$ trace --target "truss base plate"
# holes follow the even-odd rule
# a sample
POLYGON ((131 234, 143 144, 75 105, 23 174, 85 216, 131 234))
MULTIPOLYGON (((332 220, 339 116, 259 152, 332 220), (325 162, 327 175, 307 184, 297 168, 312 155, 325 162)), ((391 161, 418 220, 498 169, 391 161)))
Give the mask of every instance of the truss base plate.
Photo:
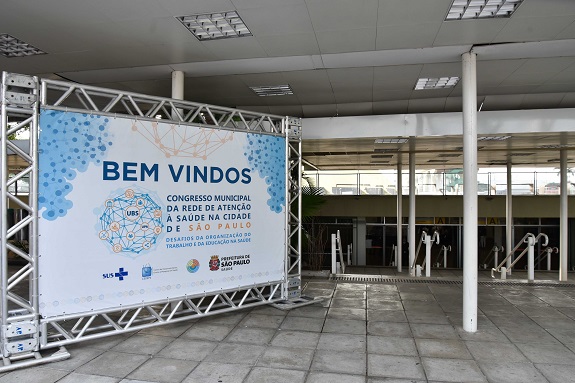
POLYGON ((41 352, 34 352, 18 356, 14 354, 12 358, 3 358, 3 365, 0 365, 0 373, 11 371, 18 369, 35 366, 52 362, 61 361, 70 358, 70 354, 64 347, 60 347, 57 351, 50 355, 43 356, 41 352))

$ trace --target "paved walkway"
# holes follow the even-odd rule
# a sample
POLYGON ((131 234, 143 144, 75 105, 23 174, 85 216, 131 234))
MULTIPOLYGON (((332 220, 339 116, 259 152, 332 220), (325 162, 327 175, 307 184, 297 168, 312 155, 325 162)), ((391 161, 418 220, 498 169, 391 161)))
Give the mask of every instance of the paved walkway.
POLYGON ((324 302, 286 312, 270 307, 262 307, 204 318, 181 324, 175 324, 68 346, 72 358, 61 362, 11 372, 0 376, 0 382, 71 383, 202 382, 226 383, 281 382, 347 382, 351 383, 410 382, 575 382, 575 287, 502 286, 479 285, 479 332, 471 334, 462 330, 462 284, 422 283, 337 283, 321 279, 311 279, 306 282, 305 293, 314 296, 329 296, 324 302))

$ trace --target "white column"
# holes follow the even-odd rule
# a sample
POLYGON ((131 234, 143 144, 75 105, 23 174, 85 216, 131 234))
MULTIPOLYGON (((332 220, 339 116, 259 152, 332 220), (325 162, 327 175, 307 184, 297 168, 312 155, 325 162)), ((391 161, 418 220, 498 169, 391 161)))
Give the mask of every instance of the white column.
MULTIPOLYGON (((512 233, 513 235, 513 224, 512 201, 512 164, 510 159, 507 163, 507 173, 506 184, 507 184, 506 197, 506 253, 503 254, 508 254, 513 249, 515 245, 513 242, 512 233)), ((506 267, 510 274, 511 272, 510 268, 512 260, 511 257, 506 260, 506 267)))
MULTIPOLYGON (((408 224, 409 238, 409 267, 411 268, 415 258, 415 253, 417 246, 415 224, 416 220, 415 179, 415 137, 410 137, 409 142, 409 146, 410 150, 409 155, 409 220, 408 224)), ((415 269, 410 269, 410 274, 415 276, 415 269)))
POLYGON ((476 72, 476 54, 470 52, 462 55, 463 106, 463 142, 464 164, 463 221, 464 232, 463 249, 463 329, 468 332, 476 332, 477 328, 478 252, 478 216, 477 167, 477 95, 476 72))
POLYGON ((559 278, 560 281, 568 281, 568 210, 568 192, 567 173, 568 173, 567 166, 567 150, 561 150, 560 153, 560 245, 559 249, 560 253, 559 278))
MULTIPOLYGON (((172 71, 172 98, 179 100, 184 100, 184 80, 185 76, 183 71, 172 71)), ((175 112, 172 112, 172 120, 179 120, 175 112)), ((181 115, 182 110, 178 108, 178 110, 181 115)))
POLYGON ((396 246, 397 260, 397 271, 402 272, 402 214, 402 201, 403 197, 402 192, 402 158, 401 153, 398 154, 397 175, 397 230, 396 246))
POLYGON ((182 71, 173 71, 172 74, 172 97, 173 99, 182 100, 184 99, 184 72, 182 71))

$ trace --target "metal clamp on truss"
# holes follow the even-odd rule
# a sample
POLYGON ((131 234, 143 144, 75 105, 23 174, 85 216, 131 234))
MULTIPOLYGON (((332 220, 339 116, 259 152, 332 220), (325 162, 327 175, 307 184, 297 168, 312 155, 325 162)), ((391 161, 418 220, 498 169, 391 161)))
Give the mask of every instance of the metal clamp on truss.
POLYGON ((288 293, 287 295, 288 299, 295 299, 300 298, 301 294, 301 290, 300 288, 301 284, 301 280, 298 276, 297 278, 289 278, 287 284, 288 289, 288 293))
POLYGON ((297 118, 292 117, 288 118, 288 137, 290 138, 294 138, 301 139, 302 131, 302 125, 301 118, 297 118))
POLYGON ((27 321, 23 322, 17 322, 2 326, 2 335, 4 339, 8 340, 4 346, 3 354, 6 356, 37 350, 39 344, 38 333, 38 324, 34 321, 27 321))
POLYGON ((38 99, 36 92, 37 86, 38 88, 37 80, 32 76, 11 73, 6 75, 6 80, 4 84, 6 86, 6 90, 3 101, 6 105, 29 108, 33 106, 38 99))

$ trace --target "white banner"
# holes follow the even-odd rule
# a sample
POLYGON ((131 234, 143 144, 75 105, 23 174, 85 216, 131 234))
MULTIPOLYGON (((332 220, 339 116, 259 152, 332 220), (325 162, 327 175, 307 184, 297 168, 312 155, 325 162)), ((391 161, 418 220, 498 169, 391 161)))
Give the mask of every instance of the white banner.
POLYGON ((40 118, 39 215, 39 270, 40 312, 43 317, 79 313, 227 289, 284 280, 286 213, 285 201, 286 137, 176 125, 165 123, 47 110, 43 110, 40 118))

